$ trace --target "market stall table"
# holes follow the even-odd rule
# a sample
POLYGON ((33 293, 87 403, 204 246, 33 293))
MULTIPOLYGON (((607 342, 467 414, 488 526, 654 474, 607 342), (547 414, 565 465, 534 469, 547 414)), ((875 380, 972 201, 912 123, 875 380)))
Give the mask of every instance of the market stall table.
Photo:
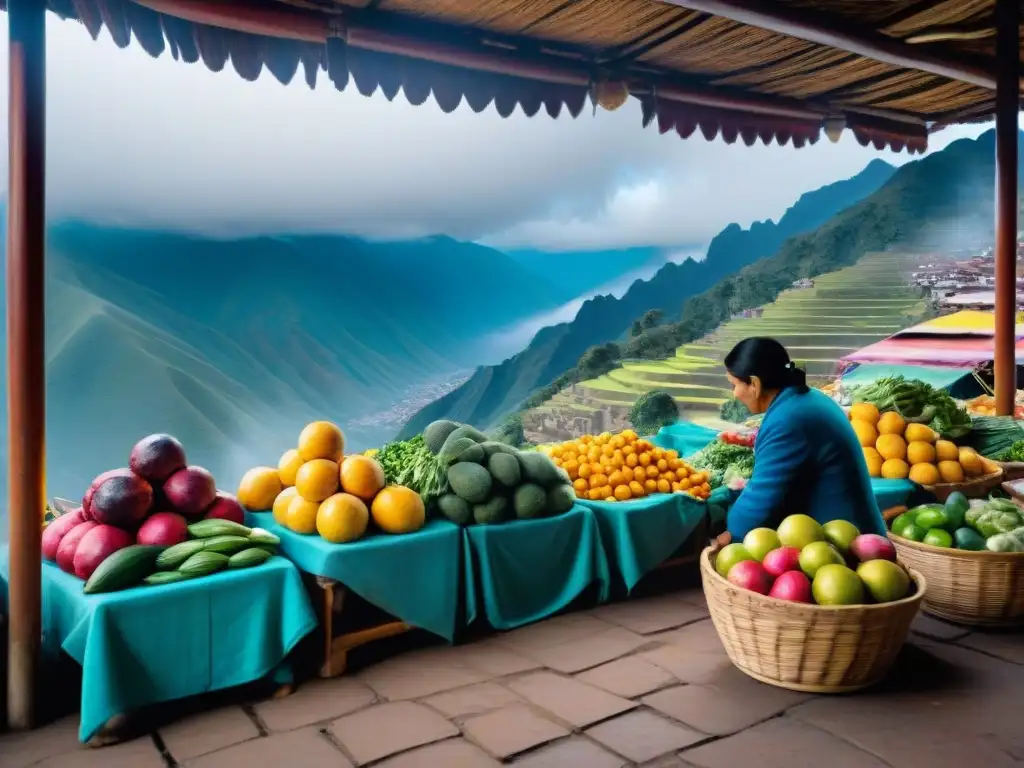
POLYGON ((610 593, 610 573, 598 523, 592 511, 578 503, 564 515, 532 520, 520 520, 494 525, 474 525, 463 529, 466 584, 467 624, 482 617, 495 629, 508 630, 546 618, 566 608, 590 588, 597 588, 596 600, 606 602, 610 593))
MULTIPOLYGON (((290 670, 282 664, 298 642, 316 628, 316 619, 297 568, 285 558, 275 556, 257 568, 229 571, 158 587, 144 586, 113 593, 84 595, 82 581, 47 562, 42 563, 42 629, 44 658, 56 658, 62 650, 82 666, 80 741, 87 742, 112 718, 146 706, 233 687, 258 680, 276 672, 275 678, 290 677, 290 670)), ((0 549, 0 582, 7 579, 8 549, 0 549)))
POLYGON ((372 535, 346 544, 333 544, 316 535, 296 534, 275 522, 271 512, 249 513, 249 523, 269 531, 280 538, 280 551, 295 563, 300 570, 315 576, 323 597, 322 618, 326 643, 323 676, 333 676, 344 672, 347 661, 347 652, 358 645, 405 631, 412 627, 420 628, 452 642, 460 625, 462 529, 446 520, 432 520, 419 532, 400 535, 372 535), (342 611, 346 589, 400 621, 334 637, 333 615, 342 611))

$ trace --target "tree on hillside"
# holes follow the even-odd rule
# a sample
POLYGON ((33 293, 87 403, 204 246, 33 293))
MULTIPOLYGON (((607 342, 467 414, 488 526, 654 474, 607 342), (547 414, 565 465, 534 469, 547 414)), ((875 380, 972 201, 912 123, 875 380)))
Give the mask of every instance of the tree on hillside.
POLYGON ((631 337, 636 337, 647 331, 660 325, 664 317, 664 313, 658 309, 650 309, 640 318, 633 321, 630 333, 631 337))
POLYGON ((658 390, 652 390, 638 398, 631 409, 629 415, 629 420, 640 435, 652 435, 656 433, 664 426, 676 423, 679 418, 679 409, 675 400, 666 392, 658 390))
POLYGON ((580 357, 577 366, 580 381, 595 378, 604 374, 616 366, 621 353, 618 345, 614 343, 607 343, 602 345, 591 347, 580 357))

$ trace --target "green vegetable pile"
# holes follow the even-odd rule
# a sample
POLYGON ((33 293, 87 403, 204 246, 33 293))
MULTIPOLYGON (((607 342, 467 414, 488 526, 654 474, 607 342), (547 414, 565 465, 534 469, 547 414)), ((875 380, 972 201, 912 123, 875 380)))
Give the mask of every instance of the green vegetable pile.
POLYGON ((874 404, 881 412, 896 411, 909 423, 925 424, 946 439, 962 438, 971 431, 972 423, 970 416, 948 393, 919 380, 908 380, 901 376, 881 378, 873 382, 854 389, 851 394, 854 402, 866 402, 874 404))
MULTIPOLYGON (((976 416, 972 418, 973 428, 968 438, 965 442, 976 450, 980 455, 999 461, 1024 461, 1024 458, 1004 458, 1014 447, 1017 443, 1024 443, 1024 430, 1016 420, 1006 417, 976 416)), ((1014 455, 1024 456, 1024 450, 1014 455)))
POLYGON ((962 494, 954 493, 949 496, 944 505, 930 504, 918 506, 892 520, 891 530, 894 535, 938 547, 972 551, 1013 552, 1024 552, 1024 511, 1010 500, 991 498, 985 501, 969 502, 962 494))
POLYGON ((1010 447, 996 456, 996 460, 1004 462, 1024 462, 1024 440, 1018 440, 1012 443, 1010 447))
POLYGON ((754 450, 744 446, 730 444, 716 440, 690 457, 689 462, 695 469, 705 469, 712 473, 708 483, 714 488, 721 486, 724 481, 726 472, 730 470, 730 475, 749 479, 753 472, 754 464, 754 450))
POLYGON ((444 493, 448 487, 446 468, 435 454, 430 451, 423 435, 418 435, 408 440, 388 443, 373 456, 383 468, 387 483, 405 486, 418 493, 426 504, 444 493))

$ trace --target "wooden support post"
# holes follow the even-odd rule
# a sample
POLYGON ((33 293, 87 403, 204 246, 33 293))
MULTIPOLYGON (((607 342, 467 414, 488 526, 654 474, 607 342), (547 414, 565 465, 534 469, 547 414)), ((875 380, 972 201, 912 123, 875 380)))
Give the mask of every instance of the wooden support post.
POLYGON ((1016 392, 1016 283, 1018 208, 1018 118, 1020 98, 1018 86, 1020 71, 1019 27, 1022 14, 1018 0, 996 0, 997 42, 996 165, 995 278, 995 310, 994 367, 996 411, 999 416, 1013 415, 1016 392))

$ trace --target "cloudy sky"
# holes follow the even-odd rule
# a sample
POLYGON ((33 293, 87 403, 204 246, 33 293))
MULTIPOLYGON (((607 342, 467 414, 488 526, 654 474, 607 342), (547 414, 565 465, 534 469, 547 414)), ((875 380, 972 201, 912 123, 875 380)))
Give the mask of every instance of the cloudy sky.
MULTIPOLYGON (((847 133, 836 146, 825 141, 811 148, 730 146, 698 137, 685 140, 641 128, 637 101, 614 113, 586 111, 578 120, 515 116, 503 121, 492 109, 478 116, 465 106, 446 116, 430 100, 422 106, 334 90, 324 76, 314 92, 299 78, 286 88, 265 72, 257 83, 244 82, 229 66, 219 74, 163 56, 153 60, 137 45, 118 50, 105 31, 96 43, 76 22, 62 22, 51 16, 48 21, 48 199, 50 219, 72 216, 113 223, 154 225, 216 233, 327 230, 381 237, 409 237, 439 233, 512 247, 529 246, 557 250, 646 245, 681 246, 706 242, 727 223, 777 217, 803 192, 854 174, 876 155, 896 164, 908 161, 907 155, 866 151, 847 133)), ((932 138, 933 151, 958 137, 978 135, 983 128, 948 130, 932 138)), ((6 67, 7 17, 0 13, 1 62, 6 67)))

